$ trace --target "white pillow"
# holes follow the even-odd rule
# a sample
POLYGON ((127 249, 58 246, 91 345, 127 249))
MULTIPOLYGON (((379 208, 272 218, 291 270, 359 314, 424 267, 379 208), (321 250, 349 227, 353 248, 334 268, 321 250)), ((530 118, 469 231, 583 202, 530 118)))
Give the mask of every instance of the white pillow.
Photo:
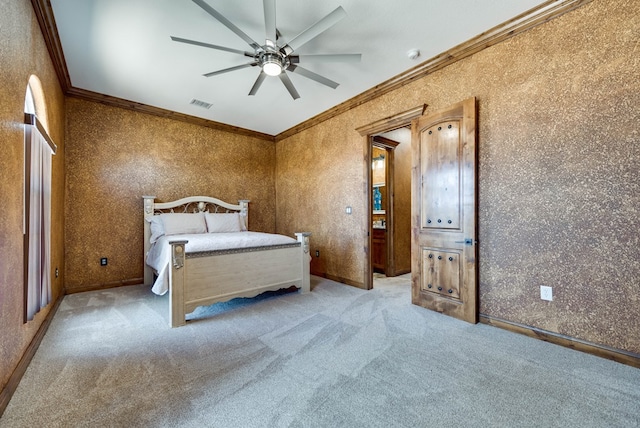
POLYGON ((186 234, 206 233, 206 225, 203 213, 164 213, 160 215, 164 227, 165 235, 186 234))
POLYGON ((159 215, 155 215, 146 219, 150 224, 150 233, 151 231, 150 242, 151 244, 155 243, 159 238, 165 234, 162 220, 159 215))
POLYGON ((234 213, 205 213, 205 217, 208 233, 237 232, 245 230, 238 212, 234 213))

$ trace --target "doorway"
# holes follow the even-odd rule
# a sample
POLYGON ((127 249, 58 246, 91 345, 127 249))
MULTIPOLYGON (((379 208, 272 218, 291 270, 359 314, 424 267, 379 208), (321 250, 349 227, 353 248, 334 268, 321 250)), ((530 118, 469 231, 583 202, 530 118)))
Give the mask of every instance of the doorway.
MULTIPOLYGON (((383 217, 374 217, 374 187, 373 170, 374 148, 382 149, 385 156, 385 178, 384 185, 387 196, 386 200, 380 201, 386 208, 377 211, 384 211, 384 229, 386 234, 384 245, 386 252, 383 257, 386 262, 384 269, 384 274, 397 275, 410 272, 410 221, 405 237, 409 243, 407 260, 409 261, 405 269, 399 269, 398 256, 398 214, 400 206, 397 202, 400 193, 406 189, 410 198, 410 174, 408 184, 399 185, 396 174, 390 175, 390 171, 396 171, 404 156, 399 156, 401 148, 411 152, 410 136, 407 144, 398 143, 397 132, 406 133, 413 119, 421 116, 426 108, 426 103, 415 108, 356 129, 364 138, 364 171, 366 211, 366 218, 363 232, 365 253, 364 274, 363 284, 365 289, 373 289, 373 281, 374 219, 381 222, 376 223, 376 230, 382 225, 383 217)), ((410 171, 410 153, 406 170, 410 171)), ((407 208, 410 216, 410 199, 407 208)))
POLYGON ((371 263, 373 271, 388 276, 393 268, 393 233, 387 233, 393 231, 393 199, 394 195, 393 184, 393 149, 379 143, 380 137, 372 137, 372 198, 373 202, 372 211, 372 232, 371 263))

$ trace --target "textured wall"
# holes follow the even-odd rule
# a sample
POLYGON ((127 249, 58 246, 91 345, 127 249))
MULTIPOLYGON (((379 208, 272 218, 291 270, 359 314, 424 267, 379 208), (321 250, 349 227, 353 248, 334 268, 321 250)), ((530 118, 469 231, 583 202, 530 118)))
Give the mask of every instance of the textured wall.
MULTIPOLYGON (((37 111, 43 122, 47 122, 50 135, 58 147, 58 154, 52 158, 52 272, 57 265, 62 273, 64 264, 63 233, 64 151, 64 99, 48 54, 30 2, 26 0, 0 2, 0 102, 0 140, 2 144, 2 154, 0 160, 0 251, 3 256, 0 265, 0 389, 4 387, 49 310, 51 305, 36 315, 33 321, 23 325, 23 244, 22 223, 23 207, 24 117, 25 94, 30 75, 35 74, 42 83, 47 113, 37 111)), ((61 295, 63 283, 63 276, 56 279, 52 276, 53 299, 61 295)))
POLYGON ((640 244, 638 232, 640 228, 640 135, 638 131, 640 108, 640 85, 638 45, 640 38, 640 3, 633 1, 596 1, 482 56, 477 66, 487 70, 485 84, 494 88, 498 83, 507 90, 488 93, 480 108, 480 228, 481 252, 480 303, 484 313, 622 349, 640 353, 640 244), (495 59, 498 54, 519 59, 514 67, 502 71, 495 59), (552 303, 539 300, 540 284, 553 286, 555 295, 552 303), (485 115, 495 120, 483 121, 485 115))
POLYGON ((595 0, 578 9, 318 125, 277 143, 277 194, 278 230, 288 230, 295 224, 307 227, 313 234, 312 244, 323 251, 326 272, 354 283, 363 282, 364 204, 363 139, 354 129, 427 102, 427 114, 475 95, 479 104, 479 236, 480 309, 482 313, 636 353, 640 352, 640 294, 637 287, 640 276, 640 247, 638 240, 640 201, 638 173, 640 135, 638 129, 640 90, 638 43, 640 39, 640 3, 632 0, 614 2, 595 0), (554 287, 554 302, 544 302, 538 298, 540 284, 554 287), (344 215, 345 204, 354 206, 353 216, 344 215))
POLYGON ((153 195, 164 202, 188 196, 199 195, 213 196, 234 203, 241 199, 250 199, 250 230, 275 232, 274 143, 135 112, 71 98, 67 100, 67 142, 66 251, 66 288, 70 291, 109 284, 140 282, 143 275, 142 195, 153 195), (108 257, 108 266, 103 267, 98 263, 101 257, 108 257))
POLYGON ((312 231, 311 246, 313 256, 312 272, 325 275, 353 284, 362 284, 364 264, 363 256, 364 238, 363 231, 367 228, 364 198, 371 189, 364 189, 364 164, 363 143, 365 139, 354 131, 355 125, 348 115, 342 115, 277 143, 277 171, 276 175, 277 213, 277 232, 289 234, 295 231, 312 231), (352 215, 345 213, 345 206, 352 206, 352 215), (320 259, 315 257, 315 250, 320 250, 320 259))

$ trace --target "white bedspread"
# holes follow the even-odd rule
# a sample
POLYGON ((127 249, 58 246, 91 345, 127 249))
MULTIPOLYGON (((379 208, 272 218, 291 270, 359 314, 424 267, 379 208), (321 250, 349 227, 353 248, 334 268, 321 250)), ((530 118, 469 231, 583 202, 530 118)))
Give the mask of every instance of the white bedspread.
POLYGON ((283 235, 246 231, 242 232, 189 234, 180 235, 162 236, 152 245, 145 262, 159 274, 151 290, 156 294, 163 295, 169 290, 169 265, 171 257, 171 247, 168 241, 183 240, 189 241, 185 247, 186 253, 233 249, 238 249, 288 244, 297 243, 296 239, 283 235))

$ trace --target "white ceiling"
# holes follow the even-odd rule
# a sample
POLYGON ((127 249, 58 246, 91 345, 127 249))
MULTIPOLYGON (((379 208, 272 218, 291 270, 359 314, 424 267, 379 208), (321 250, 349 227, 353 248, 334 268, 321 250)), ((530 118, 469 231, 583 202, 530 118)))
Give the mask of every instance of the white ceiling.
MULTIPOLYGON (((190 0, 50 0, 72 85, 78 88, 272 135, 276 135, 413 67, 546 1, 534 0, 277 0, 276 23, 284 40, 288 41, 339 6, 345 9, 347 17, 299 49, 295 54, 336 53, 362 53, 361 63, 316 63, 299 65, 341 84, 336 90, 293 73, 288 73, 301 98, 293 100, 277 76, 267 78, 255 97, 247 95, 260 71, 258 67, 251 67, 211 77, 203 77, 205 73, 250 62, 249 58, 235 54, 171 41, 170 35, 248 51, 253 51, 243 40, 190 0), (190 105, 193 98, 213 104, 209 110, 190 105), (408 59, 407 51, 418 48, 422 55, 416 60, 408 59)), ((265 43, 263 0, 205 0, 210 5, 260 44, 265 43)))

